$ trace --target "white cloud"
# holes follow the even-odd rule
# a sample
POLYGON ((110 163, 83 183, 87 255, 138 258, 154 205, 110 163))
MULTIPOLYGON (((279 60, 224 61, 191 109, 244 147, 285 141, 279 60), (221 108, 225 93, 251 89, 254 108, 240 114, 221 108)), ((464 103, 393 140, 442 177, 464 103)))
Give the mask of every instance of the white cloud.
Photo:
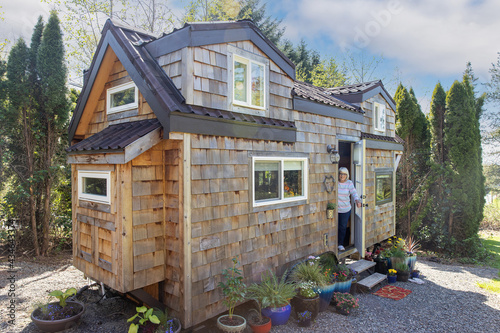
POLYGON ((493 0, 478 1, 470 0, 428 0, 412 1, 392 0, 384 1, 362 0, 338 1, 320 0, 296 0, 293 4, 288 0, 283 4, 295 8, 289 12, 283 22, 286 27, 287 37, 295 41, 303 37, 306 41, 320 37, 327 37, 339 47, 365 48, 370 52, 395 60, 407 71, 433 73, 437 75, 448 75, 463 72, 467 61, 471 61, 476 73, 481 77, 485 77, 500 48, 500 37, 497 32, 500 31, 500 21, 497 17, 500 10, 500 2, 493 0))
POLYGON ((6 0, 0 2, 1 7, 0 12, 3 12, 4 21, 0 21, 0 36, 2 39, 6 38, 13 41, 21 37, 25 39, 28 45, 35 25, 40 15, 44 18, 45 22, 48 18, 50 13, 50 5, 43 3, 39 0, 11 0, 5 1, 6 0))

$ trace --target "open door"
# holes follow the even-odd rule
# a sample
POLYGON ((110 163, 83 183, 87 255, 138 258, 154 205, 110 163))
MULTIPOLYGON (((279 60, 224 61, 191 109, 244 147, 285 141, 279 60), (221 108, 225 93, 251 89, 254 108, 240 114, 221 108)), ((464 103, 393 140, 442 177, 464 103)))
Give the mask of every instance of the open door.
POLYGON ((354 210, 354 244, 361 256, 364 257, 365 251, 365 220, 364 222, 365 205, 364 201, 365 197, 364 183, 365 175, 365 167, 364 163, 365 157, 365 141, 362 140, 353 144, 353 181, 357 192, 363 203, 361 208, 356 207, 355 201, 352 202, 352 206, 354 210))

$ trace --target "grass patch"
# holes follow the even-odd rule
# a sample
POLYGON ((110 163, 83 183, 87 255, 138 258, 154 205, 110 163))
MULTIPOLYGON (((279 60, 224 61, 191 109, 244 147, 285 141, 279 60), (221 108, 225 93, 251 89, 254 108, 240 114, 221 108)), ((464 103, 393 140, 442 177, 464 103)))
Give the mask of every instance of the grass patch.
MULTIPOLYGON (((481 237, 482 242, 486 249, 492 254, 490 258, 491 258, 487 264, 492 267, 496 268, 500 270, 500 240, 500 236, 486 235, 482 234, 481 237)), ((492 281, 477 284, 479 287, 492 292, 500 293, 500 279, 493 279, 492 281)), ((500 271, 499 272, 499 278, 500 276, 500 271)))
POLYGON ((493 279, 492 281, 481 283, 478 282, 477 284, 479 287, 492 292, 499 293, 500 293, 500 279, 493 279))

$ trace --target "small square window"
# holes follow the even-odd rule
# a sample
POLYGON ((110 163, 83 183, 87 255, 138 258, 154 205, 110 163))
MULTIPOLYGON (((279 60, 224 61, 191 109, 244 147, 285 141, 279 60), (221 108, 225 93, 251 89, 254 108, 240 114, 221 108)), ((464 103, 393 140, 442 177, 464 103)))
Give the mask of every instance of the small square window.
POLYGON ((110 204, 110 171, 78 171, 78 189, 79 199, 102 203, 110 204))
POLYGON ((374 126, 375 130, 381 132, 385 132, 386 128, 386 110, 384 105, 379 103, 374 103, 374 109, 373 114, 374 126))
POLYGON ((376 171, 376 187, 375 191, 376 197, 376 205, 386 204, 384 203, 392 202, 393 190, 393 171, 376 171))
POLYGON ((265 108, 265 95, 266 91, 265 86, 265 65, 261 63, 235 55, 233 61, 233 82, 234 86, 233 99, 234 104, 249 107, 263 109, 265 108))
POLYGON ((259 206, 299 200, 307 199, 307 159, 303 158, 254 157, 253 162, 253 168, 254 176, 253 183, 254 197, 254 206, 259 206))
POLYGON ((107 90, 107 113, 113 113, 133 109, 138 107, 138 90, 133 81, 125 84, 114 87, 107 90))

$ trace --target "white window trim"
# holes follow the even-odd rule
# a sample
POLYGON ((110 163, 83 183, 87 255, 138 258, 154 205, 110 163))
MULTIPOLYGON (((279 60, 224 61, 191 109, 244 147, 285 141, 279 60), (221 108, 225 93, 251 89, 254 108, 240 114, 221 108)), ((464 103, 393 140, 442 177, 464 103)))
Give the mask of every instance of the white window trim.
POLYGON ((228 84, 227 101, 227 110, 247 114, 258 116, 266 116, 269 108, 269 104, 270 84, 269 80, 270 76, 270 60, 265 57, 228 44, 227 49, 227 80, 228 84), (264 100, 264 108, 259 108, 249 105, 245 105, 234 103, 234 57, 238 57, 248 59, 256 63, 262 64, 265 66, 264 81, 265 85, 264 89, 265 93, 264 100))
POLYGON ((111 171, 97 171, 87 170, 81 171, 81 169, 78 173, 78 199, 101 203, 107 204, 111 204, 111 188, 110 183, 111 175, 111 171), (83 188, 83 178, 97 178, 106 179, 106 184, 107 188, 106 192, 107 194, 106 196, 96 195, 85 193, 82 192, 83 188))
POLYGON ((387 123, 386 110, 385 105, 380 103, 374 102, 373 113, 374 125, 374 129, 379 132, 384 132, 385 134, 386 128, 386 121, 387 123), (380 125, 380 117, 377 117, 376 108, 378 105, 379 114, 382 112, 384 116, 384 124, 383 129, 380 125))
POLYGON ((307 200, 308 192, 308 175, 309 173, 308 158, 289 157, 274 157, 252 156, 252 201, 253 207, 258 207, 279 204, 293 202, 298 201, 307 200), (275 199, 264 200, 260 202, 255 202, 255 162, 258 161, 271 161, 280 162, 280 169, 281 175, 279 176, 280 182, 279 186, 280 194, 281 199, 273 200, 275 199), (304 195, 289 198, 285 198, 284 195, 283 177, 284 169, 284 161, 299 161, 303 162, 303 182, 302 186, 304 195))
POLYGON ((130 82, 111 88, 107 89, 107 102, 106 106, 107 114, 110 114, 119 112, 133 109, 138 108, 138 89, 134 82, 130 82), (135 101, 132 103, 127 104, 116 107, 111 107, 111 95, 116 93, 127 89, 131 88, 134 87, 135 91, 135 101))
POLYGON ((243 102, 235 99, 235 92, 233 87, 233 95, 232 93, 233 104, 245 107, 262 110, 266 109, 267 98, 266 94, 267 88, 266 64, 247 58, 237 55, 233 55, 233 62, 232 66, 233 70, 232 84, 234 85, 234 79, 235 63, 236 61, 247 65, 247 80, 246 84, 247 90, 247 102, 243 102), (263 70, 264 81, 263 79, 264 85, 264 102, 262 107, 260 106, 251 104, 252 97, 251 82, 252 82, 251 69, 252 63, 263 67, 264 71, 263 70))

